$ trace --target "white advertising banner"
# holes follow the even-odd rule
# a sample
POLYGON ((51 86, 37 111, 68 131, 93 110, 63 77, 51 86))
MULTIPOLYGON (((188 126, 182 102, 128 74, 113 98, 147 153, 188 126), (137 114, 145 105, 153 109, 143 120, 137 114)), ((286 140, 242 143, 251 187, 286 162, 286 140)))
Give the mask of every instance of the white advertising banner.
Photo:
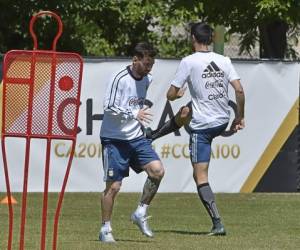
MULTIPOLYGON (((292 130, 297 125, 297 109, 295 105, 299 100, 299 80, 300 70, 299 63, 269 62, 249 62, 238 61, 233 63, 241 79, 246 97, 246 105, 245 114, 246 128, 233 136, 216 138, 212 145, 212 154, 209 172, 209 180, 214 192, 251 192, 251 185, 257 181, 289 135, 288 129, 292 130), (288 123, 288 128, 281 132, 284 123, 288 123), (280 137, 279 143, 274 141, 275 136, 280 137)), ((84 65, 79 122, 80 131, 77 138, 76 150, 66 191, 73 192, 102 191, 104 187, 102 166, 101 149, 99 134, 103 112, 102 103, 107 83, 111 74, 122 67, 130 64, 131 60, 87 60, 84 65)), ((154 141, 153 146, 163 162, 166 172, 160 187, 159 192, 195 192, 196 188, 192 176, 192 168, 189 158, 189 136, 185 129, 181 128, 179 132, 170 134, 154 141)), ((151 109, 154 115, 153 122, 149 125, 154 129, 161 123, 167 120, 178 111, 180 107, 189 101, 190 97, 188 93, 182 98, 171 103, 166 101, 166 93, 170 82, 179 64, 179 60, 161 60, 157 59, 152 71, 154 81, 149 89, 147 99, 151 100, 154 104, 151 109)), ((25 150, 25 140, 16 138, 8 138, 6 143, 11 190, 15 192, 22 191, 25 150)), ((49 191, 60 191, 70 151, 70 143, 66 141, 53 141, 51 153, 49 191)), ((45 141, 36 139, 32 140, 30 157, 28 191, 42 192, 43 188, 46 147, 45 141)), ((131 171, 130 176, 123 181, 122 191, 129 192, 141 192, 146 176, 144 173, 138 175, 131 171)), ((0 176, 0 192, 6 192, 4 173, 1 159, 0 176)), ((230 92, 231 100, 235 102, 234 94, 231 88, 230 92)))

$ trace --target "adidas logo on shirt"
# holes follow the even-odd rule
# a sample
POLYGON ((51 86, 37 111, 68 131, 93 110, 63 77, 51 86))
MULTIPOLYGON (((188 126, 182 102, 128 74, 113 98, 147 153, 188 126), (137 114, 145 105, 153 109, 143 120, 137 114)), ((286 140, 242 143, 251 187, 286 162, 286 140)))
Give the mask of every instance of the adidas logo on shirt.
POLYGON ((214 63, 216 62, 211 61, 210 63, 203 72, 202 74, 202 78, 219 77, 224 77, 224 72, 214 63))

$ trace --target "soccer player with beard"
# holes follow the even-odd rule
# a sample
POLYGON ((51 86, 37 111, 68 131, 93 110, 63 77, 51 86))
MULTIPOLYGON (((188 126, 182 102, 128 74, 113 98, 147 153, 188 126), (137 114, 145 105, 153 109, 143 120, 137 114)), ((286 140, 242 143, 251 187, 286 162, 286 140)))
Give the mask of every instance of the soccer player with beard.
POLYGON ((103 151, 103 158, 104 180, 106 183, 106 187, 101 198, 102 224, 99 235, 99 240, 105 242, 115 242, 112 232, 111 221, 113 207, 115 198, 121 187, 122 178, 129 176, 129 166, 137 173, 144 171, 147 173, 148 177, 145 182, 142 195, 136 211, 131 215, 131 219, 139 228, 143 234, 149 237, 153 237, 153 233, 149 227, 147 220, 147 210, 158 189, 164 174, 164 168, 156 152, 152 149, 151 142, 143 136, 143 125, 151 121, 151 114, 149 108, 144 104, 148 87, 152 81, 152 77, 149 73, 154 63, 154 59, 156 52, 150 44, 146 43, 138 43, 134 48, 132 64, 126 67, 113 76, 109 84, 105 95, 104 104, 104 115, 100 135, 103 151))

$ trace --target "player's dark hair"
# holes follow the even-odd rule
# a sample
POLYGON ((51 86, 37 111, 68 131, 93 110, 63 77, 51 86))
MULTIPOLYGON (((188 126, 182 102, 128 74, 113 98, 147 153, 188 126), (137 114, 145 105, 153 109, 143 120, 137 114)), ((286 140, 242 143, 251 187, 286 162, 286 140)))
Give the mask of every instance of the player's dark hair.
POLYGON ((211 44, 212 40, 213 33, 213 29, 207 24, 203 22, 199 22, 197 23, 193 23, 191 26, 191 36, 194 36, 197 42, 203 44, 207 45, 211 44))
POLYGON ((146 42, 140 42, 134 47, 133 52, 133 56, 137 56, 139 58, 143 58, 144 56, 155 57, 157 53, 157 52, 152 45, 146 42))

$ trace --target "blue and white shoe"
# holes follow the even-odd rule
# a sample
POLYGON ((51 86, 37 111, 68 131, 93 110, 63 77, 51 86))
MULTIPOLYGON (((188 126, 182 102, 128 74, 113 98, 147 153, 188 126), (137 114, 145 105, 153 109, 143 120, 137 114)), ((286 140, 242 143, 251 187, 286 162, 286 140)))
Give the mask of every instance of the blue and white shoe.
POLYGON ((99 241, 101 241, 107 243, 112 243, 116 242, 112 234, 112 231, 108 231, 100 230, 99 237, 99 241))
POLYGON ((149 237, 153 237, 153 233, 151 229, 149 227, 148 222, 147 220, 152 216, 139 216, 134 213, 131 216, 131 221, 138 226, 140 230, 145 236, 149 237))

